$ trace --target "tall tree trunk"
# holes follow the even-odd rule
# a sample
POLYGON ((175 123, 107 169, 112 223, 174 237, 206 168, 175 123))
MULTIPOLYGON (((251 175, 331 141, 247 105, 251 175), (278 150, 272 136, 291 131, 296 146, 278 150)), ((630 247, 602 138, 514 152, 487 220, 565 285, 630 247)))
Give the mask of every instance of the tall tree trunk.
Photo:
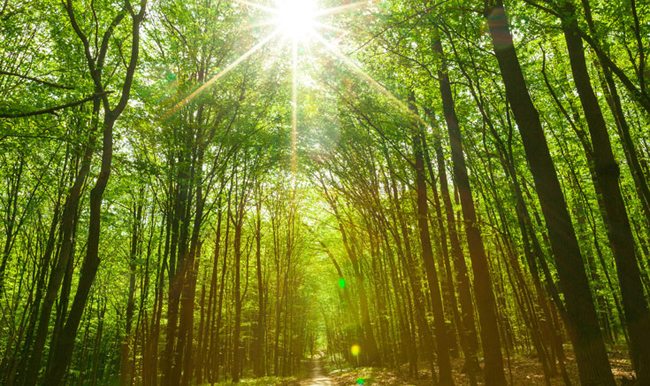
MULTIPOLYGON (((78 327, 87 302, 89 293, 99 266, 99 246, 101 226, 101 215, 103 196, 110 177, 113 155, 113 128, 117 120, 126 107, 129 99, 139 55, 140 31, 140 25, 144 19, 146 7, 146 0, 141 0, 139 12, 135 13, 133 9, 129 9, 132 21, 131 42, 131 51, 124 81, 122 85, 120 98, 115 107, 111 110, 109 101, 103 88, 102 75, 104 56, 107 50, 108 42, 104 43, 97 58, 89 55, 88 40, 77 24, 72 5, 71 0, 67 0, 65 6, 75 31, 86 48, 86 57, 92 79, 95 85, 96 94, 102 94, 104 111, 102 153, 101 167, 93 189, 90 194, 90 213, 88 229, 86 252, 82 265, 76 294, 64 327, 53 348, 56 354, 49 363, 44 379, 44 385, 58 385, 62 383, 71 359, 78 327)), ((119 13, 105 35, 106 42, 110 37, 113 28, 121 21, 123 14, 119 13)))
POLYGON ((451 367, 448 336, 446 329, 439 280, 434 261, 433 253, 428 225, 428 205, 427 201, 424 156, 423 154, 421 132, 416 132, 413 136, 413 150, 415 158, 415 164, 417 199, 417 213, 419 233, 425 270, 430 291, 433 311, 436 341, 437 345, 437 359, 439 370, 439 376, 438 383, 443 386, 450 386, 454 384, 451 372, 451 367))
POLYGON ((476 216, 476 211, 474 203, 463 150, 462 137, 455 109, 452 91, 447 71, 445 58, 440 39, 434 41, 434 50, 441 59, 441 67, 438 73, 440 90, 451 148, 454 174, 454 180, 459 192, 463 217, 474 277, 474 287, 479 316, 481 340, 485 359, 485 381, 487 386, 505 385, 506 383, 497 318, 496 305, 490 275, 488 261, 476 216))
MULTIPOLYGON (((259 191, 257 195, 256 210, 255 245, 255 251, 256 271, 258 299, 258 311, 254 335, 254 344, 252 349, 253 367, 254 372, 257 377, 261 377, 265 375, 266 371, 265 360, 265 346, 264 348, 266 326, 265 321, 266 306, 265 301, 265 289, 263 279, 261 252, 261 219, 262 197, 259 191)), ((259 186, 257 189, 261 189, 259 186)))
POLYGON ((546 223, 551 244, 557 264, 560 281, 567 305, 567 317, 578 364, 581 382, 586 385, 615 385, 601 333, 580 250, 555 169, 537 111, 530 97, 514 46, 506 14, 501 0, 487 0, 485 14, 507 96, 520 132, 546 223))
MULTIPOLYGON (((143 204, 140 202, 134 204, 132 212, 132 226, 131 241, 128 266, 129 266, 129 285, 128 289, 125 326, 124 336, 122 340, 120 359, 120 384, 124 386, 132 384, 131 364, 129 360, 130 352, 130 347, 132 324, 135 305, 134 293, 135 295, 135 270, 140 236, 139 234, 142 217, 143 204)), ((140 196, 144 192, 140 190, 140 196)))
MULTIPOLYGON (((61 218, 61 246, 59 250, 58 257, 51 272, 46 291, 40 311, 37 330, 34 339, 34 343, 28 365, 23 374, 23 386, 35 386, 40 372, 41 361, 48 331, 51 311, 54 305, 69 262, 73 258, 74 250, 73 250, 76 219, 82 189, 86 181, 90 168, 95 142, 95 133, 91 133, 88 144, 86 145, 79 170, 76 175, 74 182, 68 193, 61 218)), ((93 120, 97 119, 101 105, 98 97, 94 102, 93 111, 93 120)))
MULTIPOLYGON (((397 246, 399 260, 406 274, 411 291, 415 310, 415 318, 420 337, 420 342, 423 355, 432 368, 432 372, 434 372, 434 344, 433 337, 426 316, 426 310, 423 292, 421 282, 420 273, 414 260, 408 226, 400 201, 395 174, 390 156, 384 144, 383 148, 387 163, 388 171, 391 178, 386 178, 386 185, 393 204, 394 210, 392 211, 393 221, 396 225, 393 233, 393 237, 397 246), (398 230, 397 224, 399 224, 399 232, 398 230)), ((412 351, 416 354, 416 349, 412 351)))
POLYGON ((76 294, 69 313, 66 320, 65 325, 53 348, 56 355, 51 358, 44 380, 44 385, 58 385, 62 383, 71 358, 77 331, 99 264, 99 249, 101 210, 104 192, 110 175, 113 147, 113 136, 112 131, 115 120, 112 113, 107 112, 104 124, 104 132, 102 162, 100 174, 91 193, 90 204, 90 216, 86 255, 83 262, 76 294))
POLYGON ((584 48, 580 37, 574 8, 571 3, 564 1, 562 9, 562 25, 569 55, 573 77, 585 115, 591 138, 596 178, 605 211, 604 221, 608 230, 608 235, 614 255, 622 297, 623 306, 630 343, 631 358, 640 384, 650 384, 650 320, 650 312, 646 301, 635 249, 635 243, 622 194, 619 185, 620 171, 612 150, 606 123, 591 84, 584 54, 584 48))
POLYGON ((447 174, 441 141, 438 137, 434 143, 434 148, 438 170, 441 192, 446 215, 448 232, 450 239, 451 252, 456 274, 456 281, 459 292, 459 299, 461 307, 462 325, 462 329, 461 342, 465 358, 464 370, 470 375, 470 380, 474 379, 474 374, 480 371, 477 354, 478 348, 478 340, 475 321, 474 309, 467 266, 460 242, 456 224, 452 202, 450 196, 447 180, 447 174))
POLYGON ((239 383, 241 372, 242 349, 240 346, 242 307, 243 301, 241 293, 241 265, 242 249, 241 240, 242 234, 246 200, 246 178, 243 178, 241 191, 239 196, 237 197, 238 201, 234 223, 235 228, 233 244, 235 260, 234 261, 235 274, 234 283, 234 302, 235 310, 233 334, 233 342, 232 346, 233 352, 233 358, 231 370, 231 376, 233 383, 239 383))

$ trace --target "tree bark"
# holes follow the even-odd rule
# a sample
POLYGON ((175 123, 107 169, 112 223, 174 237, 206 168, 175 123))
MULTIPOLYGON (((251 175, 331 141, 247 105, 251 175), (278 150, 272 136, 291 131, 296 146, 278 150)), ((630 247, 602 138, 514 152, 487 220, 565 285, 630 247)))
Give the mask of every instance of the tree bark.
POLYGON ((479 317, 481 339, 485 360, 485 381, 487 386, 507 385, 505 377, 503 359, 497 319, 496 305, 490 276, 488 260, 476 216, 476 211, 473 199, 465 158, 463 151, 462 136, 457 118, 443 50, 439 39, 434 42, 434 50, 439 56, 442 63, 438 74, 440 91, 442 98, 444 114, 447 126, 452 155, 454 178, 460 197, 462 212, 474 277, 474 288, 479 317))
POLYGON ((438 383, 443 386, 451 386, 454 384, 451 372, 451 367, 448 336, 446 330, 444 313, 438 275, 436 270, 428 225, 428 205, 427 201, 424 156, 423 154, 421 132, 417 132, 413 134, 413 150, 415 158, 416 189, 417 191, 417 215, 420 241, 422 250, 422 257, 429 286, 433 310, 436 341, 437 345, 437 360, 439 371, 439 376, 438 383))
POLYGON ((570 3, 565 1, 562 8, 562 25, 569 55, 573 77, 585 115, 592 143, 595 174, 595 183, 600 193, 605 215, 604 221, 607 227, 607 232, 614 256, 621 292, 626 324, 630 340, 631 359, 640 384, 650 384, 650 313, 645 296, 636 254, 635 243, 622 194, 619 185, 620 171, 612 150, 606 123, 601 110, 588 73, 582 40, 579 35, 577 20, 575 18, 575 9, 570 3))
POLYGON ((506 90, 506 94, 519 129, 546 223, 552 248, 554 253, 561 285, 567 305, 567 316, 582 384, 615 385, 602 336, 599 328, 595 309, 580 250, 546 140, 538 113, 528 92, 523 74, 514 46, 506 13, 501 0, 488 0, 486 4, 485 14, 495 52, 506 90))

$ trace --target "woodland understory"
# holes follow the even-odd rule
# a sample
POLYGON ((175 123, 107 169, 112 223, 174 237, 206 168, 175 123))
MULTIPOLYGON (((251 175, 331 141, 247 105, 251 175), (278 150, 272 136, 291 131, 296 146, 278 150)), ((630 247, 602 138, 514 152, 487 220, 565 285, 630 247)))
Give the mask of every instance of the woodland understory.
POLYGON ((650 386, 650 3, 646 0, 123 0, 0 0, 0 384, 9 386, 282 384, 291 385, 519 385, 650 386))

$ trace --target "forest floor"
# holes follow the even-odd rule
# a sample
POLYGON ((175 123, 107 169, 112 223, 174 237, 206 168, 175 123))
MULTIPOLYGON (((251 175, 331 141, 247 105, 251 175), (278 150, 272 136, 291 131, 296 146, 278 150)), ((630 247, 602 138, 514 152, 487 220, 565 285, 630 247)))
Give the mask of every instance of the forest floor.
MULTIPOLYGON (((423 362, 420 366, 417 377, 409 376, 407 367, 401 372, 375 367, 365 367, 336 369, 328 371, 326 363, 319 358, 306 363, 305 376, 300 379, 268 377, 264 378, 243 380, 241 384, 253 386, 269 386, 273 385, 292 386, 353 386, 357 385, 418 386, 431 385, 431 373, 423 362)), ((518 357, 506 362, 506 375, 511 386, 542 386, 546 385, 541 365, 534 357, 518 357)), ((618 382, 622 378, 628 378, 632 376, 630 361, 624 352, 615 351, 610 353, 613 373, 618 382)), ((462 360, 453 360, 453 375, 457 386, 469 385, 469 380, 466 374, 462 373, 462 360)), ((574 386, 579 384, 576 366, 572 356, 567 355, 567 372, 574 386)), ((562 378, 559 374, 551 380, 551 386, 564 386, 562 378)), ((483 384, 479 379, 478 385, 483 384)))
POLYGON ((332 386, 336 384, 330 376, 326 375, 326 372, 323 368, 323 364, 321 359, 313 359, 310 365, 309 374, 309 378, 306 379, 300 382, 300 386, 332 386))
MULTIPOLYGON (((401 374, 394 371, 380 368, 365 367, 353 369, 334 370, 328 374, 330 385, 411 385, 415 386, 426 385, 431 385, 431 372, 427 369, 425 364, 421 364, 417 377, 410 377, 406 368, 401 374)), ((546 385, 542 368, 536 358, 517 357, 506 361, 506 376, 511 386, 542 386, 546 385)), ((613 372, 617 381, 623 378, 630 378, 633 374, 630 362, 625 353, 621 352, 611 352, 610 357, 613 372)), ((453 373, 456 385, 469 385, 469 379, 466 374, 462 374, 462 360, 453 360, 453 373)), ((571 382, 575 385, 579 384, 577 369, 573 357, 567 356, 567 371, 571 382)), ((551 386, 563 386, 564 382, 560 374, 551 379, 551 386)), ((300 386, 321 385, 321 383, 304 383, 300 386)), ((483 384, 479 379, 478 385, 483 384)))

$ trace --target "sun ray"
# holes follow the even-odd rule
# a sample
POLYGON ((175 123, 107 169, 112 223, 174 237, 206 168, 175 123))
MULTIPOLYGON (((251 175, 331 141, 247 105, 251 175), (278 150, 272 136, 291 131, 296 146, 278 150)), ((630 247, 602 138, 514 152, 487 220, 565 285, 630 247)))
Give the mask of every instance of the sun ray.
POLYGON ((239 29, 242 31, 248 31, 254 29, 254 28, 263 27, 273 26, 275 22, 268 20, 264 20, 266 21, 262 21, 250 24, 251 23, 246 24, 239 29))
POLYGON ((276 30, 260 41, 250 49, 211 78, 189 95, 175 105, 162 116, 163 120, 168 118, 176 113, 178 110, 186 105, 198 95, 232 70, 259 50, 270 41, 277 36, 279 32, 276 30))
POLYGON ((413 112, 408 106, 408 105, 397 97, 384 86, 367 73, 351 59, 344 54, 335 46, 333 44, 317 34, 316 39, 332 54, 375 89, 385 96, 399 107, 402 112, 415 119, 426 126, 428 124, 418 115, 413 112))
POLYGON ((370 5, 368 4, 376 2, 372 0, 368 0, 366 1, 360 1, 324 9, 316 13, 316 17, 328 16, 344 12, 350 10, 364 7, 370 5))
POLYGON ((315 21, 314 24, 315 26, 320 28, 323 29, 344 34, 347 34, 347 31, 341 28, 333 26, 329 24, 324 23, 315 21))
MULTIPOLYGON (((368 74, 358 65, 339 50, 336 46, 325 39, 319 32, 326 31, 332 31, 339 34, 339 39, 349 33, 347 31, 322 20, 325 17, 339 14, 348 11, 362 8, 374 4, 378 0, 364 0, 327 8, 319 8, 316 0, 274 0, 270 6, 250 0, 233 0, 233 1, 264 13, 266 18, 245 28, 249 30, 255 27, 274 26, 274 33, 269 36, 202 86, 181 102, 179 106, 184 105, 204 89, 217 80, 277 35, 281 44, 290 43, 291 77, 291 100, 290 167, 294 180, 297 173, 298 163, 298 118, 299 108, 298 104, 299 80, 299 46, 304 46, 309 52, 311 39, 318 40, 335 57, 343 63, 407 114, 415 116, 408 106, 368 74)), ((422 118, 416 117, 420 122, 422 118)))

